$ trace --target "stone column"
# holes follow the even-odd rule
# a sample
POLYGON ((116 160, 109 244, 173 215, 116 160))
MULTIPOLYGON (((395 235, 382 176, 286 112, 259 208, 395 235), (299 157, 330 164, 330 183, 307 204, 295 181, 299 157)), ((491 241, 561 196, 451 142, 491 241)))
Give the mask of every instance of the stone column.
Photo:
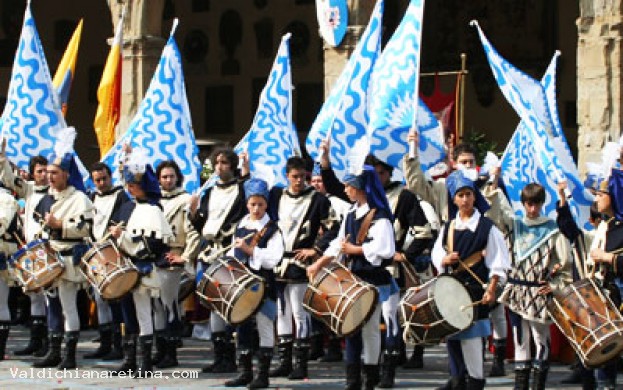
POLYGON ((348 60, 366 27, 375 4, 375 1, 367 0, 347 0, 349 11, 349 25, 345 36, 340 45, 336 47, 332 47, 324 43, 324 91, 325 99, 329 94, 331 89, 344 68, 348 60))
POLYGON ((121 98, 121 114, 118 129, 118 135, 125 132, 138 107, 151 80, 158 63, 165 41, 162 35, 162 16, 164 4, 164 0, 108 0, 114 27, 119 22, 123 7, 127 4, 123 33, 123 52, 121 98))
POLYGON ((600 152, 605 142, 618 140, 621 135, 623 113, 621 109, 622 95, 622 79, 621 72, 623 48, 622 43, 623 13, 622 0, 580 0, 580 16, 577 21, 578 33, 577 69, 578 99, 577 103, 579 128, 578 145, 579 154, 578 161, 580 172, 586 172, 586 162, 591 161, 596 162, 601 160, 600 152))

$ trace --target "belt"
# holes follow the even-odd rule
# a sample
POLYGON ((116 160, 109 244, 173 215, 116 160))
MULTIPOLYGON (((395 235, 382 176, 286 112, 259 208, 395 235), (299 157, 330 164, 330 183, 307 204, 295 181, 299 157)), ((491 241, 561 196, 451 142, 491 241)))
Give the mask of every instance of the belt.
POLYGON ((518 285, 530 287, 541 287, 544 285, 538 282, 523 280, 511 278, 508 278, 507 281, 509 284, 513 284, 518 285))

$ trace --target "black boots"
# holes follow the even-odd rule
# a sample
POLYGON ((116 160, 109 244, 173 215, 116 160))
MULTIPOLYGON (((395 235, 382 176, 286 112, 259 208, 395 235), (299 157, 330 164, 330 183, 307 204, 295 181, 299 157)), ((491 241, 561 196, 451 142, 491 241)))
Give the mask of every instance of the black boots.
POLYGON ((8 339, 10 327, 10 322, 0 322, 0 361, 4 360, 5 356, 6 348, 6 344, 8 339))
POLYGON ((380 373, 378 365, 364 365, 363 368, 364 379, 363 382, 363 390, 373 390, 379 384, 380 380, 380 373))
MULTIPOLYGON (((590 371, 586 371, 581 377, 582 390, 596 390, 597 388, 597 381, 596 381, 594 373, 590 371)), ((615 389, 614 385, 612 388, 615 389)))
POLYGON ((545 390, 545 384, 547 379, 549 368, 549 363, 546 361, 542 361, 538 360, 534 362, 534 367, 532 387, 533 390, 545 390))
POLYGON ((227 373, 236 372, 237 368, 236 363, 236 348, 231 336, 228 332, 216 332, 212 334, 212 340, 214 348, 214 360, 212 364, 202 368, 202 372, 211 373, 227 373))
POLYGON ((329 337, 327 351, 324 356, 319 360, 322 362, 341 362, 343 359, 342 351, 341 338, 332 333, 329 337))
POLYGON ((308 377, 308 363, 310 348, 310 346, 307 339, 297 339, 294 343, 294 365, 293 369, 289 375, 288 374, 288 379, 293 380, 300 380, 304 379, 308 377))
POLYGON ((65 348, 64 352, 63 359, 58 366, 58 369, 72 369, 76 368, 76 350, 79 338, 79 331, 68 331, 65 335, 65 348))
POLYGON ((165 336, 165 331, 155 331, 154 334, 156 351, 152 358, 152 363, 156 365, 160 363, 160 361, 164 358, 166 354, 167 344, 167 340, 165 336))
POLYGON ((129 376, 130 372, 135 373, 137 370, 136 356, 137 348, 137 335, 125 335, 123 338, 122 348, 123 350, 123 361, 121 365, 117 368, 111 371, 113 375, 117 375, 121 372, 125 372, 129 376))
POLYGON ((529 390, 531 368, 529 364, 527 365, 516 365, 515 374, 515 381, 514 390, 529 390))
POLYGON ((36 368, 40 368, 55 367, 61 362, 61 346, 63 339, 63 332, 50 332, 49 337, 49 346, 47 354, 40 360, 34 362, 32 366, 36 368))
POLYGON ((361 376, 361 363, 348 363, 346 366, 346 383, 345 390, 361 390, 362 383, 361 376))
POLYGON ((155 366, 158 368, 164 368, 177 367, 179 364, 177 358, 177 350, 179 343, 181 339, 179 336, 170 336, 165 339, 165 352, 164 356, 155 366))
POLYGON ((250 389, 254 389, 269 388, 269 371, 273 353, 272 348, 260 348, 259 357, 259 361, 258 372, 256 376, 253 381, 249 383, 247 387, 250 389))
POLYGON ((311 335, 310 340, 309 360, 314 361, 324 357, 325 354, 324 349, 324 335, 321 333, 311 335))
POLYGON ((380 382, 378 386, 380 388, 393 388, 394 384, 395 376, 395 372, 400 353, 401 352, 397 349, 393 350, 384 350, 382 356, 381 371, 380 382))
POLYGON ((147 335, 138 337, 138 343, 140 350, 140 362, 137 366, 137 335, 126 335, 123 339, 123 347, 124 359, 120 367, 112 371, 113 376, 123 372, 127 374, 133 373, 138 378, 144 377, 153 371, 152 353, 153 341, 153 335, 147 335))
POLYGON ((466 380, 465 376, 452 376, 446 383, 445 385, 438 388, 435 390, 465 390, 466 388, 466 380))
POLYGON ((415 345, 412 354, 408 361, 403 365, 403 368, 408 369, 420 369, 424 367, 423 357, 424 353, 424 345, 415 345))
POLYGON ((485 379, 479 379, 473 378, 468 376, 466 389, 469 390, 483 390, 485 386, 486 382, 485 379))
POLYGON ((153 341, 153 335, 147 335, 143 336, 139 336, 140 357, 140 361, 137 374, 139 377, 153 371, 152 353, 153 341))
POLYGON ((500 377, 505 376, 505 365, 504 367, 506 352, 506 342, 505 338, 500 340, 494 340, 493 342, 495 350, 493 362, 489 377, 500 377))
POLYGON ((86 359, 97 359, 102 358, 107 355, 111 352, 112 348, 113 327, 111 323, 99 325, 99 340, 100 344, 98 348, 93 352, 82 356, 86 359))
POLYGON ((272 377, 285 377, 289 376, 292 370, 292 335, 287 335, 283 336, 280 336, 277 348, 279 365, 278 367, 270 371, 269 376, 272 377))
POLYGON ((225 387, 238 387, 245 386, 249 384, 253 381, 253 372, 252 367, 253 351, 249 349, 245 349, 240 352, 239 359, 239 363, 240 373, 237 377, 231 380, 225 382, 225 387))
MULTIPOLYGON (((36 352, 41 352, 41 349, 44 348, 44 341, 47 337, 47 328, 46 321, 44 316, 33 316, 31 319, 30 336, 29 343, 25 348, 15 351, 13 355, 19 356, 23 356, 32 355, 36 352)), ((43 356, 46 353, 42 353, 39 357, 43 356)), ((47 345, 47 339, 46 342, 47 345)))
POLYGON ((105 361, 109 361, 118 360, 124 358, 124 353, 122 345, 123 339, 121 333, 121 329, 120 324, 113 324, 112 329, 112 347, 110 352, 106 355, 101 358, 105 361))

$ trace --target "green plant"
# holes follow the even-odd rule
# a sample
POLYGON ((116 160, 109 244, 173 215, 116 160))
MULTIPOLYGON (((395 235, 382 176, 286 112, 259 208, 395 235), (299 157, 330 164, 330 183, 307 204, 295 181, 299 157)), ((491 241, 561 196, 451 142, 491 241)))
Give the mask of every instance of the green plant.
POLYGON ((464 134, 463 142, 472 144, 476 149, 476 155, 477 165, 481 166, 484 162, 485 157, 488 151, 493 151, 499 158, 503 152, 497 151, 497 143, 488 140, 484 133, 478 132, 472 129, 468 132, 464 134))

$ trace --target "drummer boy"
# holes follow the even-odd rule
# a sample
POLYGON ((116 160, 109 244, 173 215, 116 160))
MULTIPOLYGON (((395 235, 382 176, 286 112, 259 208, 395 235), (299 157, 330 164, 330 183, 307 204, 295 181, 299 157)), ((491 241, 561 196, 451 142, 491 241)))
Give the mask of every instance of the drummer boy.
MULTIPOLYGON (((343 220, 338 236, 333 240, 323 256, 306 269, 311 281, 321 268, 333 261, 339 260, 341 254, 347 256, 347 263, 351 271, 362 280, 375 286, 379 291, 380 300, 386 299, 398 290, 398 287, 385 267, 392 263, 395 250, 395 241, 392 223, 393 218, 384 189, 374 168, 366 165, 360 175, 346 174, 343 180, 346 196, 354 203, 343 220)), ((381 311, 381 305, 377 304, 373 314, 360 331, 354 333, 346 338, 346 388, 351 389, 361 388, 362 354, 363 358, 364 388, 372 389, 380 382, 379 361, 381 346, 381 337, 379 328, 381 311)))
POLYGON ((510 268, 509 253, 503 235, 490 219, 484 216, 489 207, 487 202, 481 194, 473 181, 464 175, 463 171, 457 170, 447 177, 446 183, 449 195, 449 220, 442 229, 432 250, 432 260, 439 273, 450 272, 466 286, 477 305, 477 318, 472 326, 450 337, 447 342, 447 346, 450 362, 450 385, 454 388, 461 388, 465 386, 463 377, 467 373, 467 389, 483 389, 485 385, 483 353, 483 337, 489 336, 491 332, 487 306, 495 301, 496 284, 506 281, 506 270, 510 268))
POLYGON ((250 318, 237 327, 237 336, 240 374, 235 378, 224 383, 226 387, 246 386, 251 389, 264 388, 269 387, 269 372, 275 340, 274 333, 274 323, 277 315, 276 292, 274 285, 275 276, 273 270, 282 258, 284 250, 283 237, 277 225, 267 214, 269 192, 267 184, 264 180, 253 178, 243 183, 247 205, 248 213, 238 224, 234 236, 234 247, 226 254, 236 258, 247 266, 249 270, 263 278, 265 282, 265 295, 263 303, 256 315, 254 321, 250 318), (253 377, 252 361, 254 353, 253 327, 256 323, 259 336, 259 365, 257 375, 253 377))

